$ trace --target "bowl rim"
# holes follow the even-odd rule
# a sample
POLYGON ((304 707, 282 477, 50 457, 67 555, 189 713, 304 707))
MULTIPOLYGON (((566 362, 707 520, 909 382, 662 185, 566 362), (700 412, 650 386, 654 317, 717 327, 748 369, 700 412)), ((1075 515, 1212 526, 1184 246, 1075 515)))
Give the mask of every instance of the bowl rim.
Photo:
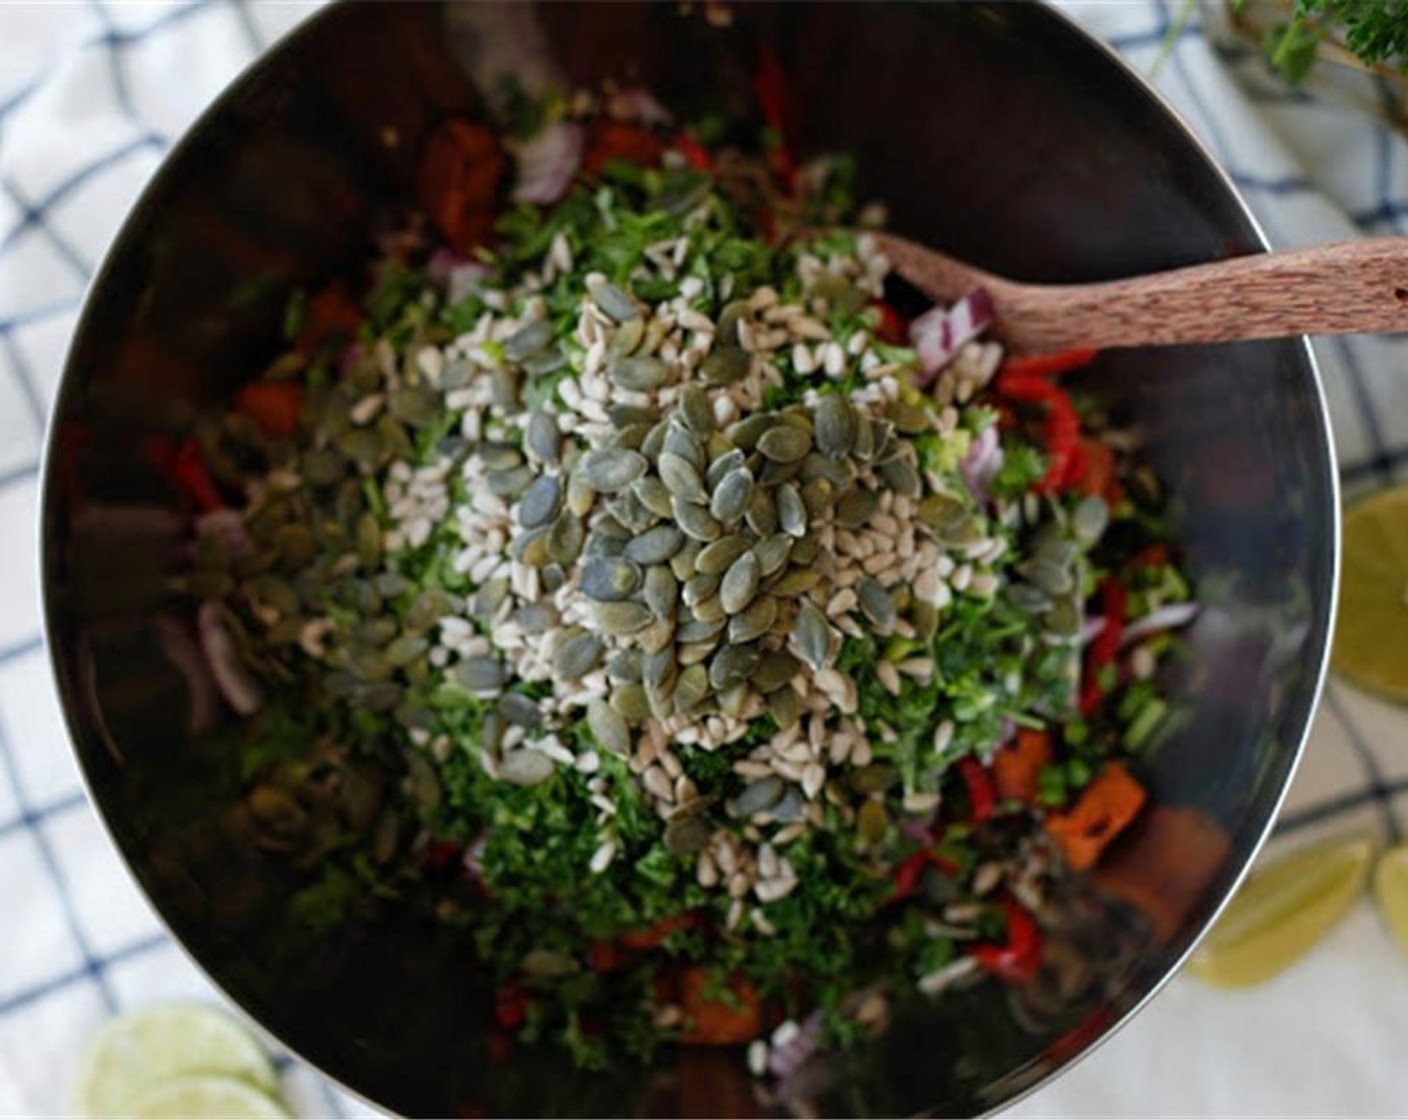
MULTIPOLYGON (((123 846, 117 840, 104 802, 98 795, 76 744, 85 736, 75 717, 75 687, 60 659, 54 636, 60 621, 53 576, 57 561, 54 522, 56 514, 58 419, 69 410, 76 390, 75 358, 79 343, 89 329, 100 290, 107 284, 116 259, 129 246, 138 217, 159 197, 171 172, 210 124, 289 49, 315 34, 355 0, 327 0, 266 44, 183 129, 165 153, 125 215, 87 282, 61 368, 55 396, 47 418, 39 462, 38 552, 43 638, 50 681, 58 698, 69 747, 78 757, 81 786, 123 871, 170 941, 226 1004, 225 1008, 269 1047, 283 1051, 337 1090, 381 1112, 389 1109, 325 1069, 265 1026, 226 986, 173 929, 167 917, 140 882, 123 846)), ((1312 387, 1319 440, 1329 485, 1323 501, 1326 524, 1333 526, 1325 573, 1329 594, 1313 622, 1323 626, 1314 673, 1299 719, 1301 724, 1281 786, 1269 803, 1262 826, 1235 857, 1242 861, 1191 941, 1138 998, 1088 1044, 979 1115, 993 1116, 1031 1097, 1098 1051, 1141 1013, 1183 967, 1236 894, 1273 831, 1304 754, 1326 686, 1339 599, 1342 497, 1335 440, 1322 374, 1309 336, 1295 336, 1312 387)), ((1264 228, 1227 169, 1178 108, 1146 76, 1125 60, 1110 43, 1082 27, 1070 13, 1049 0, 1031 0, 1060 30, 1102 57, 1157 109, 1161 111, 1241 216, 1261 252, 1272 248, 1264 228)))

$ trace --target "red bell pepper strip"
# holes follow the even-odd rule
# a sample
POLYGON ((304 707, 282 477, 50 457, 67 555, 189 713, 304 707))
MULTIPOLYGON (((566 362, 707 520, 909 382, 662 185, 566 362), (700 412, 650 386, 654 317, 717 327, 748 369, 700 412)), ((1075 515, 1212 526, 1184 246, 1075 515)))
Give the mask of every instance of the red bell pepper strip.
POLYGON ((1007 925, 1006 942, 998 944, 986 943, 973 945, 969 953, 985 971, 1009 981, 1019 983, 1031 980, 1039 972, 1042 956, 1042 941, 1039 928, 1031 914, 1010 897, 1003 897, 1002 903, 1007 925))
POLYGON ((711 154, 692 136, 687 132, 682 131, 675 137, 675 146, 684 158, 687 165, 696 170, 707 173, 712 172, 713 162, 711 154))
POLYGON ((1098 350, 1091 348, 1077 348, 1048 354, 1014 357, 1005 360, 1002 367, 1003 373, 1011 377, 1050 377, 1088 365, 1099 354, 1098 350))
POLYGON ((879 322, 873 332, 876 338, 885 343, 892 345, 905 345, 908 337, 907 325, 897 311, 887 302, 880 300, 871 304, 879 313, 879 322))
POLYGON ((1072 479, 1073 468, 1072 463, 1080 446, 1080 428, 1079 417, 1067 394, 1047 378, 1004 369, 997 378, 997 390, 1002 396, 1019 403, 1048 405, 1048 412, 1044 427, 1044 436, 1049 463, 1047 473, 1034 487, 1039 493, 1056 493, 1080 481, 1078 476, 1072 479))
POLYGON ((952 860, 930 848, 924 848, 912 854, 894 868, 892 874, 894 888, 887 901, 892 902, 901 901, 913 895, 918 888, 920 878, 926 866, 932 866, 944 873, 951 876, 957 873, 958 867, 952 860))
POLYGON ((678 931, 694 929, 698 924, 699 916, 693 912, 686 913, 665 918, 644 929, 623 934, 619 939, 621 946, 630 949, 652 949, 657 947, 671 934, 678 931))
POLYGON ((665 148, 665 141, 652 130, 640 125, 598 119, 588 127, 588 140, 582 167, 583 173, 590 178, 598 177, 609 162, 618 161, 646 166, 656 166, 665 148))
POLYGON ((529 1002, 527 994, 519 987, 511 982, 506 982, 499 987, 495 994, 494 1003, 494 1018, 503 1027, 510 1030, 516 1029, 524 1022, 529 1002))
POLYGON ((1083 715, 1089 716, 1099 704, 1104 692, 1099 681, 1100 670, 1114 663, 1123 637, 1127 613, 1127 594, 1123 586, 1110 577, 1100 585, 1101 610, 1105 620, 1105 626, 1091 641, 1086 653, 1083 680, 1080 699, 1080 708, 1083 715))
POLYGON ((227 504, 209 474, 194 440, 186 440, 177 451, 171 467, 174 479, 181 491, 203 512, 226 508, 227 504))
POLYGON ((957 761, 956 765, 960 776, 964 783, 969 797, 971 818, 974 823, 980 824, 988 820, 994 812, 996 801, 995 794, 991 779, 986 770, 977 759, 971 756, 965 756, 957 761))

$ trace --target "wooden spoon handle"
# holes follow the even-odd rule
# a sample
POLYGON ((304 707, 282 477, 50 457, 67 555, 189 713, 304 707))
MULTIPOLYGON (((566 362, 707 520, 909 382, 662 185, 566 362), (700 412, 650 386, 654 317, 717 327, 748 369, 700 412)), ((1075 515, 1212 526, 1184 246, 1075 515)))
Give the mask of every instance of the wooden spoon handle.
POLYGON ((1365 240, 1240 257, 1136 278, 1085 285, 1030 285, 997 280, 993 292, 999 336, 1017 351, 1044 352, 1076 346, 1107 347, 1211 342, 1318 334, 1408 331, 1408 236, 1365 240))

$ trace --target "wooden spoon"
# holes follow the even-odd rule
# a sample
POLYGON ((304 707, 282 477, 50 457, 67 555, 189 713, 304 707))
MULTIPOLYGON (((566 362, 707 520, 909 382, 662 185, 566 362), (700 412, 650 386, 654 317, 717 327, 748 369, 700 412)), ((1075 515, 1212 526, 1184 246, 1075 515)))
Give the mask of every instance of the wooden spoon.
POLYGON ((898 273, 935 301, 949 303, 980 287, 990 295, 995 313, 994 335, 1017 353, 1045 353, 1078 347, 1105 348, 1214 342, 1318 334, 1408 331, 1408 237, 1369 239, 1285 251, 1260 253, 1121 280, 1087 284, 1047 285, 1021 283, 986 272, 897 235, 878 232, 875 239, 898 273))

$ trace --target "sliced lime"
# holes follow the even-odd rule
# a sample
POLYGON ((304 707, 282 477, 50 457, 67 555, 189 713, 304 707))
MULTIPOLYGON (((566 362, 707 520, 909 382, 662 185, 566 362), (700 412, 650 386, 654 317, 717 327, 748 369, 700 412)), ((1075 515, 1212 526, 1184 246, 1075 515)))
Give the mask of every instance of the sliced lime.
POLYGON ((130 1115, 138 1120, 263 1120, 287 1120, 290 1114, 280 1101, 243 1080, 224 1076, 198 1076, 176 1077, 157 1085, 139 1096, 132 1102, 130 1115))
POLYGON ((1408 486, 1378 492, 1354 504, 1345 512, 1342 531, 1343 550, 1338 617, 1331 661, 1336 671, 1360 686, 1398 700, 1408 700, 1408 486))
POLYGON ((1408 845, 1401 844, 1386 851, 1379 860, 1374 870, 1373 885, 1374 895, 1389 928, 1404 950, 1408 953, 1408 845))
POLYGON ((97 1034, 82 1057, 73 1092, 74 1109, 81 1115, 92 1117, 130 1116, 135 1099, 151 1088, 174 1077, 193 1074, 213 1074, 240 1078, 256 1088, 273 1090, 276 1081, 271 1062, 259 1043, 229 1017, 211 1007, 194 1003, 168 1003, 149 1007, 111 1019, 97 1034))
POLYGON ((1303 956, 1342 918, 1363 888, 1376 848, 1371 836, 1355 836, 1322 843, 1287 856, 1258 871, 1246 881, 1190 961, 1189 970, 1211 985, 1230 988, 1252 986, 1276 976, 1303 956))

